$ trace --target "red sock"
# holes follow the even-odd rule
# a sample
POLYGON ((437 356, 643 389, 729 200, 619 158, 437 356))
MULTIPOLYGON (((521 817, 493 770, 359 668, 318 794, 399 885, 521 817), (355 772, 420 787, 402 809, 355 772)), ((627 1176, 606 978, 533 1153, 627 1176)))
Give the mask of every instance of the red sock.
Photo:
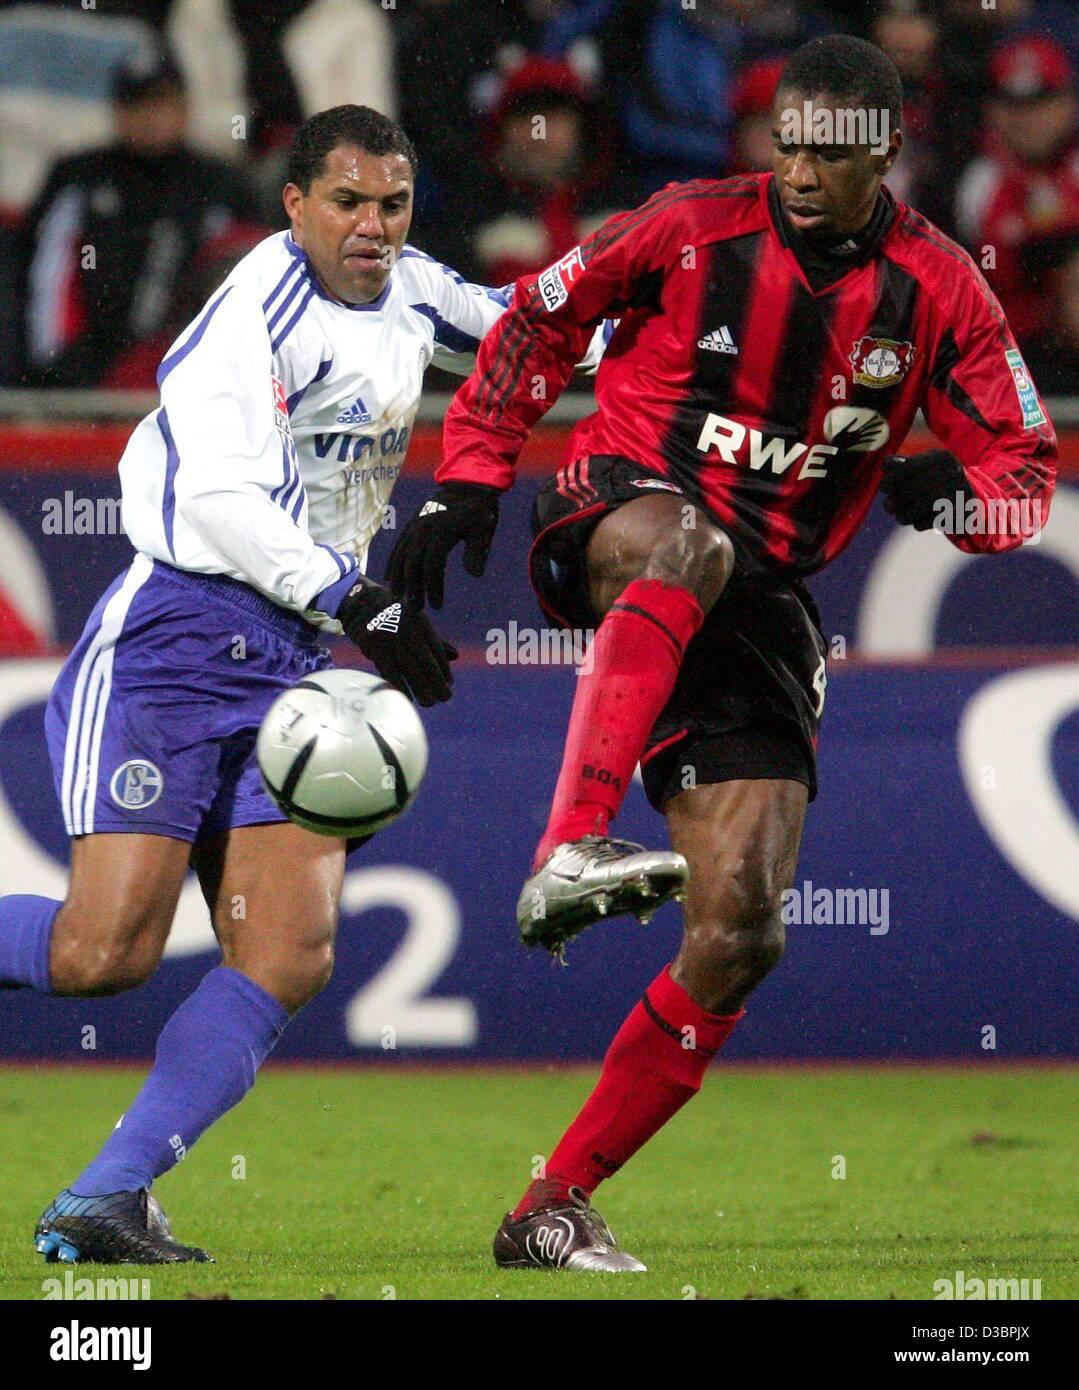
POLYGON ((534 868, 538 868, 556 845, 593 833, 603 835, 620 807, 648 737, 674 687, 686 647, 703 622, 703 611, 690 590, 653 579, 638 579, 628 585, 602 621, 589 649, 591 669, 579 674, 561 768, 548 825, 536 853, 534 868))
POLYGON ((545 1177, 532 1183, 513 1215, 517 1217, 575 1186, 591 1193, 601 1180, 612 1175, 699 1090, 708 1065, 745 1011, 725 1017, 704 1011, 671 977, 666 967, 654 980, 621 1027, 608 1050, 598 1084, 548 1160, 545 1177))

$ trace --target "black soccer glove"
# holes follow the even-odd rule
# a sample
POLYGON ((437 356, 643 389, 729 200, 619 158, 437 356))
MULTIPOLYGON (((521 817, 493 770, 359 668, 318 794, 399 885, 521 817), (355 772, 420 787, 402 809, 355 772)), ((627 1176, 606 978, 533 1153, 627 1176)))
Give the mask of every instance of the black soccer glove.
POLYGON ((365 576, 360 576, 340 604, 336 615, 346 634, 373 663, 383 678, 424 707, 450 699, 453 680, 449 663, 459 655, 453 646, 439 638, 428 618, 422 612, 410 611, 395 593, 365 576))
POLYGON ((465 543, 463 561, 466 572, 476 578, 483 574, 497 523, 500 489, 485 484, 451 482, 439 485, 431 497, 409 521, 396 543, 389 559, 386 578, 393 590, 404 595, 407 607, 418 610, 428 601, 438 610, 443 605, 445 568, 450 552, 460 541, 465 543))
POLYGON ((937 504, 946 501, 953 518, 967 496, 967 478, 958 460, 949 450, 933 449, 905 457, 892 455, 884 459, 881 489, 884 508, 902 524, 907 524, 919 531, 933 529, 941 512, 937 504))

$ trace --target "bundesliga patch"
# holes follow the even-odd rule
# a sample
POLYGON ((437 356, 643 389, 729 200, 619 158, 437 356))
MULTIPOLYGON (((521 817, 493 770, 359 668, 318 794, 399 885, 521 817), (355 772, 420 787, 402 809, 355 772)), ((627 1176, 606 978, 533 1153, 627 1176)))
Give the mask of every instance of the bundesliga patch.
POLYGON ((288 439, 292 439, 291 427, 288 406, 283 384, 277 377, 271 376, 275 428, 288 439))
POLYGON ((908 372, 914 361, 915 348, 912 342, 881 339, 867 336, 860 339, 855 343, 850 359, 853 365, 853 379, 855 383, 878 389, 888 388, 898 384, 908 372))
POLYGON ((1022 413, 1024 429, 1031 429, 1046 425, 1047 421, 1040 405, 1034 385, 1027 371, 1021 352, 1017 349, 1012 349, 1005 352, 1006 360, 1012 375, 1022 413))
POLYGON ((580 247, 576 248, 540 274, 537 284, 547 312, 552 312, 566 302, 569 296, 569 289, 579 272, 583 271, 584 265, 580 247))
POLYGON ((631 479, 630 482, 632 486, 644 489, 659 489, 671 491, 682 495, 683 490, 679 487, 668 481, 660 479, 650 479, 631 479))

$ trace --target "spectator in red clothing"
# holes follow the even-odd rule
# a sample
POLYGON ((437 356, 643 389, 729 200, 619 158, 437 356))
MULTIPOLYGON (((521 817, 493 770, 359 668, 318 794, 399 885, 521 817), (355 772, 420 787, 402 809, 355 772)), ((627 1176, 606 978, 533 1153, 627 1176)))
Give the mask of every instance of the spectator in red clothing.
POLYGON ((509 75, 491 120, 485 183, 450 219, 462 238, 461 251, 450 258, 480 283, 500 285, 544 267, 572 249, 614 210, 606 190, 611 161, 598 112, 585 86, 572 67, 562 60, 531 56, 509 75))
POLYGON ((759 59, 748 65, 739 75, 732 89, 731 106, 734 121, 729 169, 730 174, 771 170, 773 153, 772 120, 772 105, 779 80, 786 62, 785 58, 759 59))
POLYGON ((1048 310, 1039 269, 1041 243, 1079 228, 1079 144, 1076 129, 1078 109, 1076 75, 1065 50, 1049 38, 1031 36, 1007 42, 995 52, 990 66, 992 94, 986 110, 991 132, 991 152, 969 164, 957 191, 957 220, 962 240, 968 245, 1001 300, 1016 336, 1023 341, 1047 327, 1048 310))

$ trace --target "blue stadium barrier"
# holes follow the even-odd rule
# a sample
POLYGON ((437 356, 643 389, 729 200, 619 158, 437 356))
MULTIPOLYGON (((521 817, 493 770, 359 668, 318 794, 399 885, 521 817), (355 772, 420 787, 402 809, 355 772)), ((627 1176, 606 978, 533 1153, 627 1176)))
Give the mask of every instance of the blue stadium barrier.
MULTIPOLYGON (((849 549, 811 582, 829 634, 839 636, 848 652, 877 635, 874 650, 895 652, 911 622, 915 594, 938 555, 961 566, 954 574, 944 574, 927 595, 929 640, 923 647, 1079 647, 1079 486, 1060 485, 1046 536, 1016 553, 966 562, 945 539, 898 528, 877 503, 849 549), (883 619, 872 625, 865 600, 875 591, 883 619)), ((63 470, 0 471, 0 539, 10 544, 7 526, 21 543, 20 567, 35 573, 43 593, 40 603, 23 606, 33 620, 45 606, 57 643, 71 646, 100 593, 130 560, 131 546, 122 532, 84 534, 43 530, 47 515, 77 524, 75 509, 80 504, 87 516, 102 502, 119 497, 118 480, 100 473, 63 470)), ((477 583, 463 575, 458 557, 453 560, 442 622, 447 636, 460 643, 481 645, 490 626, 511 619, 534 626, 538 611, 526 578, 524 558, 529 542, 528 520, 537 480, 525 476, 506 497, 485 581, 477 583)), ((430 478, 405 475, 394 490, 392 519, 400 526, 431 492, 430 478)), ((395 533, 388 529, 375 538, 369 565, 371 574, 381 576, 395 533)), ((11 582, 11 562, 0 582, 11 582)))
MULTIPOLYGON (((730 1058, 953 1058, 978 1064, 1077 1055, 1079 1031, 1069 979, 1079 908, 1079 663, 946 669, 865 666, 837 661, 832 666, 821 751, 821 792, 810 812, 784 962, 758 992, 729 1049, 730 1058)), ((646 930, 629 919, 602 923, 571 948, 566 970, 516 944, 514 902, 544 820, 575 677, 569 669, 475 666, 462 671, 452 703, 425 714, 432 752, 426 783, 408 815, 350 859, 336 973, 328 989, 295 1019, 277 1053, 287 1059, 565 1060, 598 1058, 635 998, 678 947, 678 908, 669 905, 646 930)), ((112 1059, 150 1056, 161 1024, 215 960, 205 912, 193 881, 185 892, 167 958, 151 983, 111 1001, 53 1000, 23 992, 0 994, 0 1058, 112 1059)), ((67 849, 45 754, 41 707, 58 663, 33 660, 0 663, 0 892, 62 893, 67 849)), ((655 842, 664 828, 635 785, 617 829, 628 837, 655 842)))

